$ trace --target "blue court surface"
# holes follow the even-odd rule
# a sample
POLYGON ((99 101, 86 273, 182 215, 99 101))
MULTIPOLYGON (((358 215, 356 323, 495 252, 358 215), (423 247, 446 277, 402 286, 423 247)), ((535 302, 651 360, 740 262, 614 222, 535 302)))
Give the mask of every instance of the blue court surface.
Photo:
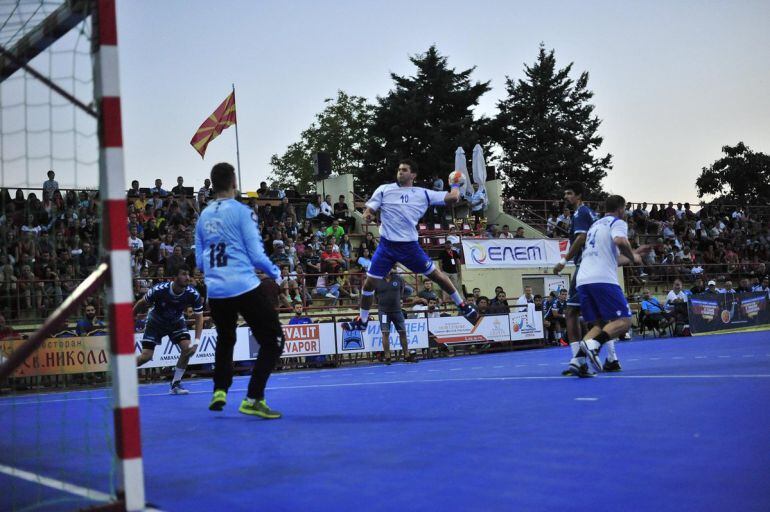
MULTIPOLYGON (((147 385, 140 388, 144 464, 148 502, 167 511, 409 511, 627 510, 770 511, 770 332, 758 332, 618 343, 618 353, 625 371, 584 380, 559 376, 569 356, 569 349, 550 349, 428 360, 415 365, 369 366, 276 374, 269 383, 267 401, 286 416, 270 422, 237 414, 237 407, 246 390, 246 378, 237 378, 223 413, 208 412, 210 381, 188 381, 189 396, 168 396, 167 384, 147 385)), ((110 407, 102 390, 0 400, 5 424, 12 411, 16 428, 13 444, 8 436, 0 436, 0 462, 106 493, 107 457, 59 457, 57 450, 70 436, 83 438, 83 425, 102 422, 99 401, 110 407), (24 461, 34 452, 34 466, 24 461)), ((10 488, 19 497, 50 499, 74 496, 0 473, 0 510, 10 510, 10 488)), ((44 510, 72 510, 80 502, 55 503, 44 510)), ((104 450, 104 436, 92 435, 93 454, 104 450)))

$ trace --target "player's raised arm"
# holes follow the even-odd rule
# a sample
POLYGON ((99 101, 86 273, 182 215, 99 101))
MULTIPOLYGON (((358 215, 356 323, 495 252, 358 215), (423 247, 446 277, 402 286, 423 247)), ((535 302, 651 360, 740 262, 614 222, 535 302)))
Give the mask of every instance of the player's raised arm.
POLYGON ((460 190, 465 183, 465 175, 460 171, 453 171, 448 178, 448 182, 450 186, 450 191, 445 194, 443 198, 443 203, 447 205, 453 205, 458 203, 461 199, 460 190))
POLYGON ((264 247, 258 227, 258 223, 256 214, 243 207, 240 212, 241 230, 244 244, 245 244, 244 250, 248 255, 253 266, 257 269, 263 272, 273 279, 278 279, 280 275, 280 271, 276 265, 269 259, 264 250, 264 247))

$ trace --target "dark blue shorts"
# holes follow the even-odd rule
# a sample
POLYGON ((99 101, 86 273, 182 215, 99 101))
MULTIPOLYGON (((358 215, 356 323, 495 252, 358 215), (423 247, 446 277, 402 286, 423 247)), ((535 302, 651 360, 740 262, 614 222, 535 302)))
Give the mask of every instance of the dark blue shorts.
POLYGON ((177 344, 181 341, 191 339, 186 323, 183 318, 176 321, 166 322, 151 320, 147 322, 142 341, 142 347, 151 349, 160 344, 163 337, 169 336, 171 343, 177 344))
POLYGON ((379 244, 372 257, 372 262, 370 267, 367 272, 369 276, 382 279, 392 268, 396 263, 400 263, 413 272, 425 275, 430 274, 435 268, 434 263, 417 242, 391 242, 381 237, 379 244))
POLYGON ((578 295, 576 284, 576 277, 579 269, 579 265, 577 265, 571 277, 568 294, 568 298, 566 302, 567 306, 579 309, 581 306, 580 299, 578 295))
POLYGON ((402 310, 397 312, 379 312, 378 314, 380 323, 381 331, 393 332, 390 328, 391 325, 395 326, 396 332, 406 332, 405 320, 402 310))
POLYGON ((583 285, 577 287, 578 294, 580 299, 581 311, 584 320, 589 323, 595 322, 599 320, 608 322, 620 318, 625 318, 633 316, 631 310, 620 286, 614 284, 602 283, 592 283, 583 285))

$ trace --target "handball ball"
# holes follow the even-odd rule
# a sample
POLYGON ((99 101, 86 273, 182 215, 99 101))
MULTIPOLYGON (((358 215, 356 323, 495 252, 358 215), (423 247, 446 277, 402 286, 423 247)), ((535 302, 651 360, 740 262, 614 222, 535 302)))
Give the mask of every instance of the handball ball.
POLYGON ((465 183, 465 178, 464 174, 460 171, 454 171, 449 174, 448 180, 449 186, 463 186, 465 183))

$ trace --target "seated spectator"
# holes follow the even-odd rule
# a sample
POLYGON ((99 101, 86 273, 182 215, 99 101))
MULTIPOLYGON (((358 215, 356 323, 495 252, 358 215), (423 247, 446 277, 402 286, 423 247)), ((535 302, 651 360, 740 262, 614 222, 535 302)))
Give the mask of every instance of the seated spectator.
POLYGON ((336 283, 336 277, 323 273, 318 278, 316 284, 316 295, 322 296, 327 298, 334 299, 333 304, 336 302, 340 295, 340 285, 336 283))
POLYGON ((530 303, 534 303, 534 298, 533 291, 531 286, 524 286, 524 294, 519 297, 517 301, 517 305, 525 305, 530 303))
POLYGON ((321 254, 322 272, 337 273, 341 271, 345 264, 344 259, 337 249, 336 251, 333 243, 327 242, 325 249, 321 254))
POLYGON ((285 245, 282 240, 274 240, 273 243, 273 251, 269 259, 279 267, 286 266, 288 270, 292 269, 294 267, 294 263, 292 259, 288 254, 286 250, 285 245))
POLYGON ((512 237, 516 239, 521 239, 525 238, 524 229, 524 228, 520 226, 516 230, 516 234, 512 237))
POLYGON ((761 284, 756 285, 752 289, 753 292, 758 292, 765 293, 770 299, 770 277, 766 276, 762 280, 761 284))
POLYGON ((506 295, 502 290, 496 293, 496 297, 490 302, 489 307, 489 314, 506 314, 510 312, 510 308, 507 302, 506 295))
POLYGON ((345 230, 340 225, 339 219, 335 218, 330 226, 325 229, 324 233, 325 237, 333 237, 338 242, 340 241, 345 233, 345 230))
POLYGON ((693 286, 689 289, 689 295, 694 296, 705 292, 706 288, 704 286, 703 279, 699 276, 695 281, 693 286))
POLYGON ((184 180, 183 176, 178 176, 177 181, 177 185, 175 186, 171 189, 171 193, 175 196, 185 196, 184 185, 183 186, 184 180))
POLYGON ((371 254, 368 248, 364 246, 362 250, 358 253, 360 254, 357 260, 357 262, 363 269, 367 271, 371 265, 372 261, 371 260, 371 254))
POLYGON ((259 187, 256 191, 258 197, 261 198, 268 198, 269 196, 269 190, 266 182, 262 180, 259 187))
POLYGON ((737 289, 738 292, 751 292, 752 290, 749 279, 745 278, 741 278, 739 282, 739 286, 737 289))
POLYGON ((424 288, 416 295, 415 302, 421 303, 427 306, 430 299, 435 299, 439 304, 439 298, 433 289, 433 283, 430 279, 425 278, 422 283, 424 288))
POLYGON ((643 292, 643 299, 641 303, 641 308, 645 315, 644 321, 650 326, 662 332, 665 329, 675 321, 672 315, 665 311, 665 310, 656 297, 652 295, 649 289, 645 289, 643 292))
POLYGON ((710 280, 707 284, 707 287, 704 293, 715 294, 720 294, 722 290, 718 289, 714 280, 710 280))
POLYGON ((510 232, 510 228, 508 224, 504 225, 503 224, 502 230, 499 235, 498 238, 505 239, 509 239, 514 238, 514 234, 510 232))
POLYGON ((677 323, 686 324, 688 319, 688 314, 687 307, 688 297, 682 288, 682 280, 676 279, 673 285, 673 289, 669 291, 666 300, 665 308, 668 313, 672 314, 677 323))
POLYGON ((440 317, 440 313, 438 309, 438 302, 434 299, 428 299, 427 305, 420 303, 415 303, 410 310, 414 313, 411 318, 436 318, 440 317))
POLYGON ((165 264, 165 275, 173 276, 177 274, 177 269, 182 266, 186 264, 183 255, 183 250, 181 245, 176 245, 174 248, 173 253, 166 259, 165 264))
POLYGON ((102 328, 105 326, 104 322, 96 318, 96 307, 92 304, 88 304, 85 306, 84 313, 85 317, 77 322, 75 331, 78 336, 87 336, 96 329, 102 328))
POLYGON ((127 197, 130 199, 134 199, 140 197, 140 190, 139 181, 137 180, 132 180, 131 184, 131 188, 129 189, 127 193, 127 197))
POLYGON ((489 300, 487 297, 482 295, 483 296, 479 296, 476 302, 476 305, 479 315, 485 315, 489 313, 489 300))
POLYGON ((305 310, 302 302, 293 304, 293 309, 294 315, 289 321, 289 325, 308 324, 313 323, 313 320, 305 315, 305 310))
POLYGON ((320 212, 320 196, 316 195, 316 202, 309 201, 306 208, 305 217, 308 221, 314 220, 319 218, 320 212))
POLYGON ((130 234, 128 242, 129 248, 131 253, 135 253, 140 250, 144 250, 144 244, 141 238, 139 238, 136 226, 131 226, 129 232, 130 234))

